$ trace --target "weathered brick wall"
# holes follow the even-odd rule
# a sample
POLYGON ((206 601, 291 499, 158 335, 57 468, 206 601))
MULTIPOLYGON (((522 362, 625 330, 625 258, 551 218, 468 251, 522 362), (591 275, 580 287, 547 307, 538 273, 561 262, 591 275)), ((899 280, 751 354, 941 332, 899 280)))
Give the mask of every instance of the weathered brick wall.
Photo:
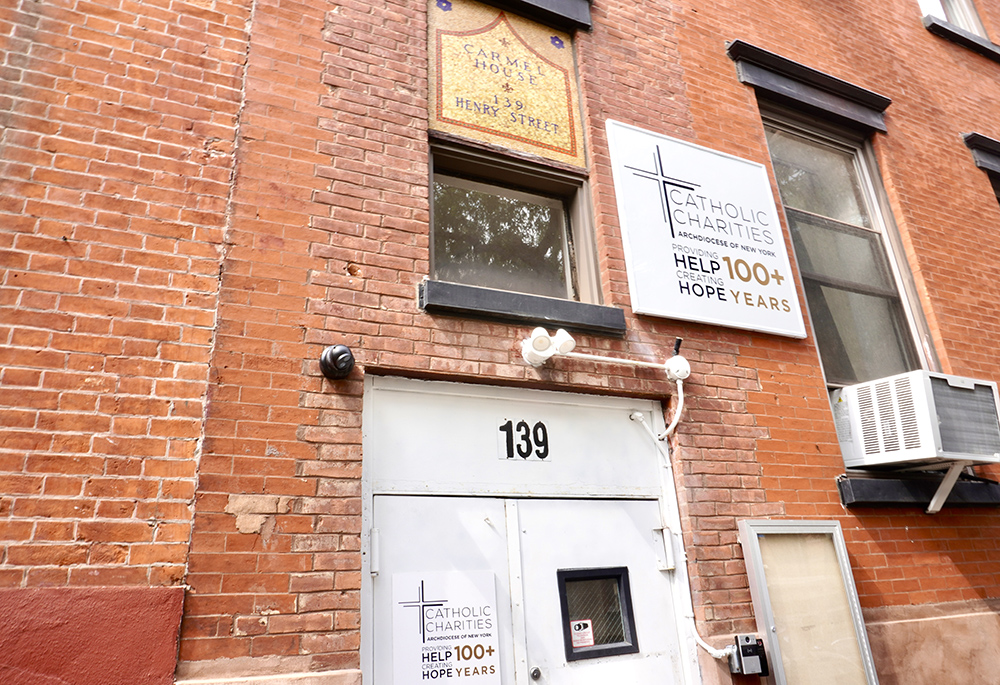
POLYGON ((394 353, 413 355, 410 327, 415 311, 415 284, 427 266, 426 63, 424 9, 404 2, 280 2, 256 7, 249 55, 247 98, 234 191, 233 217, 222 278, 219 333, 212 368, 213 379, 188 579, 191 586, 180 651, 183 674, 253 670, 244 660, 278 658, 266 669, 284 671, 357 667, 359 660, 361 382, 353 379, 332 386, 319 375, 318 358, 325 345, 341 342, 351 345, 364 366, 394 353), (195 662, 218 659, 237 660, 209 672, 195 662))
MULTIPOLYGON (((3 92, 0 96, 1 307, 0 580, 4 585, 189 583, 180 655, 182 675, 355 668, 359 663, 361 410, 363 374, 378 373, 667 399, 674 390, 657 372, 565 359, 537 370, 524 365, 516 345, 530 327, 425 314, 417 308, 416 286, 428 273, 427 7, 404 0, 103 5, 64 1, 0 10, 3 92), (316 363, 324 346, 349 344, 359 363, 350 380, 324 381, 316 363), (184 568, 197 483, 187 576, 184 568)), ((929 518, 915 509, 845 512, 834 483, 843 468, 813 343, 631 314, 604 123, 610 117, 767 164, 768 155, 753 91, 738 82, 723 41, 743 39, 894 98, 886 119, 891 132, 874 140, 887 191, 944 370, 990 379, 1000 376, 990 345, 1000 321, 994 314, 997 249, 982 227, 1000 224, 1000 207, 958 135, 971 129, 999 139, 997 65, 927 33, 911 1, 819 7, 814 3, 636 3, 596 0, 594 31, 576 36, 596 238, 604 302, 625 309, 628 331, 623 339, 580 334, 579 350, 660 361, 680 336, 694 369, 674 456, 695 609, 703 635, 722 637, 754 628, 736 521, 753 516, 835 518, 843 523, 862 602, 869 608, 996 596, 999 559, 993 510, 949 510, 929 518)), ((1000 9, 983 7, 987 27, 1000 32, 1000 9)))
MULTIPOLYGON (((361 379, 366 371, 667 398, 673 389, 657 372, 570 362, 538 370, 525 366, 515 346, 528 327, 429 315, 416 308, 416 286, 428 273, 428 193, 426 9, 405 3, 382 2, 311 6, 289 3, 255 10, 247 79, 248 87, 236 179, 232 238, 223 273, 219 329, 189 577, 191 586, 181 648, 182 674, 223 672, 197 662, 213 659, 237 659, 223 668, 310 669, 358 665, 361 379), (334 384, 321 380, 316 361, 325 344, 349 344, 359 364, 351 380, 334 384), (280 664, 248 665, 254 657, 281 657, 280 664)), ((730 522, 739 512, 765 514, 758 469, 751 460, 753 437, 743 437, 745 391, 757 387, 751 371, 733 368, 734 353, 745 335, 631 319, 626 340, 581 335, 582 349, 655 358, 666 355, 676 335, 691 336, 686 353, 713 382, 698 382, 688 405, 704 421, 694 442, 700 451, 716 447, 716 456, 690 468, 690 482, 722 497, 719 488, 738 483, 748 490, 700 505, 730 522)), ((620 237, 605 223, 613 206, 605 143, 593 143, 604 188, 594 198, 600 206, 599 237, 607 302, 627 307, 620 237)), ((617 53, 627 49, 624 36, 609 41, 597 33, 581 37, 581 54, 597 54, 618 73, 628 67, 617 53)), ((650 64, 648 75, 678 67, 668 39, 654 38, 643 53, 664 61, 650 64)), ((685 108, 674 100, 676 81, 660 86, 657 106, 684 122, 685 108)), ((615 103, 614 74, 597 71, 582 84, 615 103)), ((588 136, 603 142, 603 116, 590 116, 588 136)), ((707 523, 710 541, 724 535, 707 523)))
POLYGON ((190 529, 210 349, 215 322, 217 278, 245 48, 246 3, 92 2, 8 2, 0 12, 0 408, 0 579, 2 586, 164 584, 182 583, 190 529))
MULTIPOLYGON (((944 372, 995 380, 1000 379, 1000 367, 991 345, 1000 322, 992 311, 997 294, 997 247, 988 227, 1000 225, 1000 211, 986 175, 974 165, 960 134, 973 130, 998 138, 999 65, 924 30, 916 3, 847 4, 834 9, 803 1, 783 4, 779 12, 765 2, 726 4, 687 3, 675 10, 683 25, 678 36, 696 142, 768 164, 766 145, 752 89, 737 83, 734 64, 725 56, 725 40, 742 39, 894 99, 885 116, 889 132, 873 139, 882 177, 944 372)), ((762 435, 756 453, 768 502, 781 503, 789 517, 838 519, 843 524, 862 605, 868 607, 930 603, 996 597, 1000 591, 993 574, 1000 570, 1000 552, 996 544, 996 515, 994 509, 945 510, 929 517, 916 508, 845 511, 838 499, 834 478, 844 470, 815 353, 809 343, 782 342, 758 336, 738 349, 739 366, 758 370, 760 389, 750 395, 747 408, 762 435)), ((1000 25, 995 4, 976 3, 995 39, 1000 25)), ((1000 474, 996 467, 979 467, 978 473, 995 478, 1000 474)))

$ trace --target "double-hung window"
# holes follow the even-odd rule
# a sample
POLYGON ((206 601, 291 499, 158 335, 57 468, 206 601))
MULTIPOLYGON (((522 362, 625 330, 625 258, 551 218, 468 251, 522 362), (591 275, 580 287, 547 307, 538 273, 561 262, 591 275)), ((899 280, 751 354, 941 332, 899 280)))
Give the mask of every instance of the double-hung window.
POLYGON ((815 335, 828 385, 837 386, 861 382, 919 368, 921 363, 893 262, 871 177, 864 161, 861 143, 850 143, 770 119, 765 126, 772 162, 793 242, 815 335))

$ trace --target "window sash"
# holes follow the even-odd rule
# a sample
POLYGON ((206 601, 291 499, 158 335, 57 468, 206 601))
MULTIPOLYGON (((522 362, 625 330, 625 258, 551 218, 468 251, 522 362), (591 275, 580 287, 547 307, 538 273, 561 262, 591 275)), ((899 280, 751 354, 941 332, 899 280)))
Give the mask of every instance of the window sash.
MULTIPOLYGON (((434 279, 502 290, 575 300, 571 234, 567 209, 564 200, 436 173, 431 184, 435 200, 431 272, 434 279), (506 209, 506 221, 499 226, 475 214, 445 225, 443 209, 437 197, 449 188, 468 192, 467 198, 474 198, 497 214, 506 209), (532 207, 549 210, 548 221, 532 212, 532 207)), ((457 198, 456 205, 461 205, 461 198, 457 198)))
MULTIPOLYGON (((826 138, 768 120, 765 125, 770 129, 800 138, 804 143, 850 153, 853 160, 854 185, 862 189, 862 201, 872 227, 860 226, 784 205, 815 336, 827 383, 831 387, 860 382, 922 367, 922 359, 914 340, 914 333, 890 249, 886 243, 881 215, 858 147, 826 138), (853 244, 839 251, 820 248, 838 244, 838 235, 853 244), (862 255, 868 262, 864 269, 850 259, 862 255), (823 239, 822 231, 830 232, 830 238, 823 239)), ((787 160, 772 157, 772 164, 787 164, 787 160)))
POLYGON ((835 286, 804 278, 803 282, 814 330, 827 384, 832 387, 847 385, 904 372, 920 367, 899 297, 889 297, 835 286))
POLYGON ((785 211, 788 218, 800 272, 804 277, 833 286, 854 291, 899 299, 891 268, 887 258, 883 240, 879 233, 849 224, 785 206, 785 211), (832 275, 829 271, 837 272, 835 267, 844 266, 825 259, 827 254, 815 254, 807 247, 801 225, 806 225, 827 231, 833 235, 851 236, 865 241, 869 250, 870 263, 869 269, 876 282, 871 278, 866 282, 857 278, 850 278, 832 275), (803 261, 803 257, 809 260, 808 264, 803 261), (815 267, 822 260, 820 268, 815 267), (823 267, 832 267, 824 270, 823 267))

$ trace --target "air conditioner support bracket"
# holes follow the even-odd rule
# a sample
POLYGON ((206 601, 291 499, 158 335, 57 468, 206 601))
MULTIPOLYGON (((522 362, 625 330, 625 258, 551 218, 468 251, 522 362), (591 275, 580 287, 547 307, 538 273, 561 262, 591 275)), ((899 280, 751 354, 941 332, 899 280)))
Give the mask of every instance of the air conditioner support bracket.
POLYGON ((959 460, 952 463, 932 499, 926 511, 927 514, 934 514, 938 513, 946 501, 959 477, 962 470, 972 464, 972 462, 959 460))

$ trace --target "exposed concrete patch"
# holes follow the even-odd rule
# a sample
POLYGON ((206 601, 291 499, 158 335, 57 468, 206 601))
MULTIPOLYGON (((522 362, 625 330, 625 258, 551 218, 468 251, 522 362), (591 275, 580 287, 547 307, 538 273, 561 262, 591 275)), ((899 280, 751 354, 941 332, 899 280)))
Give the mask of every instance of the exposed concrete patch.
POLYGON ((880 685, 963 685, 981 681, 982 674, 995 670, 996 663, 1000 662, 1000 615, 997 601, 987 600, 928 605, 883 607, 865 610, 866 624, 880 685))
POLYGON ((236 516, 236 527, 239 532, 245 534, 260 533, 271 515, 288 512, 293 498, 285 496, 265 495, 234 494, 229 496, 225 512, 236 516))
POLYGON ((180 587, 59 587, 6 589, 0 590, 0 684, 9 685, 169 685, 175 671, 178 633, 185 591, 180 587))

